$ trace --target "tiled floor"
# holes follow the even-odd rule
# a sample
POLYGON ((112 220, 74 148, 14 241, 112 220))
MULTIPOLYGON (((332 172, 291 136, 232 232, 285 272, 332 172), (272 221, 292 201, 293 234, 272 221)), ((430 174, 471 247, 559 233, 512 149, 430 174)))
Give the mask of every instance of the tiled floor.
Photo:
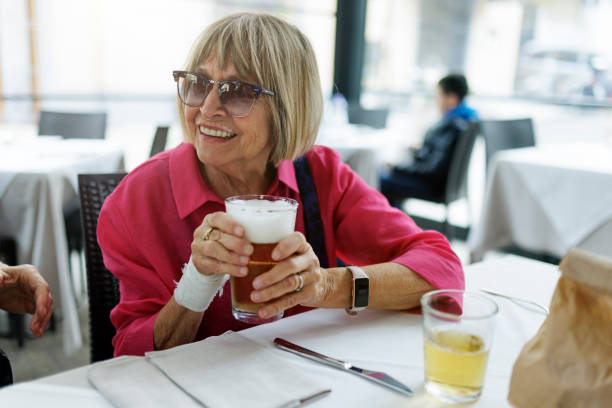
POLYGON ((89 350, 88 311, 85 305, 79 312, 84 346, 72 356, 65 356, 62 347, 62 322, 57 323, 55 333, 47 329, 42 338, 37 339, 32 336, 28 337, 23 348, 19 348, 15 339, 0 338, 0 347, 8 356, 12 366, 14 381, 19 382, 38 378, 84 365, 89 364, 89 350))

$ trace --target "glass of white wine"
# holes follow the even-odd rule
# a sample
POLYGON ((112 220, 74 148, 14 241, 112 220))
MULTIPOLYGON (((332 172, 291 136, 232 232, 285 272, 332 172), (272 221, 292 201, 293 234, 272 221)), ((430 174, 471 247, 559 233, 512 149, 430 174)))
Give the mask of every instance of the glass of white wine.
POLYGON ((447 402, 468 402, 477 399, 482 392, 488 357, 495 329, 495 319, 499 309, 494 301, 481 294, 459 290, 437 290, 426 293, 421 299, 423 322, 425 369, 425 387, 428 392, 437 398, 447 402))

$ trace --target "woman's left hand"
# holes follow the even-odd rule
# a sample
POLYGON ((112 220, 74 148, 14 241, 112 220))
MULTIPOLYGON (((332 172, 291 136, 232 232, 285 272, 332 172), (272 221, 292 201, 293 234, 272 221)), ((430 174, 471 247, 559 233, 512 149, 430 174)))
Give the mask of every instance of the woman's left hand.
POLYGON ((273 268, 257 277, 253 282, 254 290, 251 294, 251 299, 257 303, 267 303, 259 309, 259 317, 267 318, 296 305, 317 305, 324 297, 326 292, 325 287, 325 269, 321 268, 319 261, 312 248, 302 233, 295 232, 279 242, 272 253, 273 260, 279 262, 273 268))

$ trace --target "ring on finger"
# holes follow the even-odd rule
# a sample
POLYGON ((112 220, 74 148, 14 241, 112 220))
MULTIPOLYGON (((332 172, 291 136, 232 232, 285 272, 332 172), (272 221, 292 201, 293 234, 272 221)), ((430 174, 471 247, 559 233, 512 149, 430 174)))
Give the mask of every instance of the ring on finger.
POLYGON ((298 278, 298 285, 296 289, 295 288, 295 292, 298 292, 303 288, 304 284, 304 279, 301 273, 298 273, 294 275, 298 278))
POLYGON ((210 240, 210 235, 215 228, 216 227, 209 227, 205 232, 202 238, 205 242, 206 241, 210 240))

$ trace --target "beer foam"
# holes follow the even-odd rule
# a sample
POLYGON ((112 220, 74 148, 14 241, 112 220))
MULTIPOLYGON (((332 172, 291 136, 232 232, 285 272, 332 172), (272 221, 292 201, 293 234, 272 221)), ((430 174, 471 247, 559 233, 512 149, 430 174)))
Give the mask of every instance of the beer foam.
POLYGON ((262 199, 243 200, 237 199, 226 202, 226 211, 229 216, 244 227, 246 238, 253 243, 263 244, 270 243, 276 243, 292 233, 295 229, 295 221, 297 209, 297 205, 286 201, 273 201, 262 199))

